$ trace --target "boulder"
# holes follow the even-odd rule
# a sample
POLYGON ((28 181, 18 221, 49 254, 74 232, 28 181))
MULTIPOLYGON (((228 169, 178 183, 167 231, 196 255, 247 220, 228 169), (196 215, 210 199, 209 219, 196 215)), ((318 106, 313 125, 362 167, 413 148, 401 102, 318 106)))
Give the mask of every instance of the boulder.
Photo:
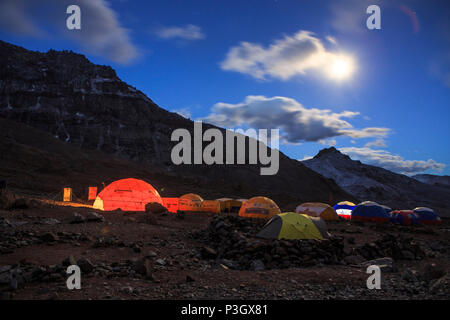
POLYGON ((94 266, 89 259, 85 258, 82 258, 77 261, 77 265, 79 266, 81 271, 84 273, 89 273, 93 271, 95 267, 94 266))
POLYGON ((162 205, 161 204, 156 202, 154 202, 146 204, 145 209, 146 212, 149 213, 162 213, 167 212, 167 208, 166 208, 162 205))
POLYGON ((254 271, 261 271, 265 270, 265 266, 263 262, 259 259, 255 260, 253 260, 250 265, 250 269, 254 271))
POLYGON ((86 218, 87 221, 90 222, 104 222, 105 220, 105 218, 101 215, 95 212, 89 212, 86 218))
POLYGON ((69 219, 68 223, 71 224, 76 224, 83 223, 85 222, 85 218, 81 215, 75 212, 74 212, 70 218, 69 219))

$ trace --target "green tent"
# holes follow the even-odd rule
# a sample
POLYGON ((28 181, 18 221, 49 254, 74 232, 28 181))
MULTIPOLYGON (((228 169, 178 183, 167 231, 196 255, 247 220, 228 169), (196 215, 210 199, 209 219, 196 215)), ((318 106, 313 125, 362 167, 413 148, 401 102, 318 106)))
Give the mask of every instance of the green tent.
POLYGON ((325 222, 319 217, 312 217, 304 214, 300 214, 292 212, 286 212, 273 216, 272 218, 257 235, 259 238, 274 239, 317 239, 322 240, 329 237, 329 236, 325 222))

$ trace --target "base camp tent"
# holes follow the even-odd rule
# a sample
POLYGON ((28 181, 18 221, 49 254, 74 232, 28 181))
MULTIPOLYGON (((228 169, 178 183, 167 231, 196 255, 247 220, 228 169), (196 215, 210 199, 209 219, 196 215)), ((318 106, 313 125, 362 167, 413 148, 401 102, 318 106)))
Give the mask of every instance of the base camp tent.
POLYGON ((220 213, 220 202, 216 200, 203 200, 201 204, 201 210, 202 212, 217 213, 217 214, 220 213))
POLYGON ((419 218, 419 217, 414 211, 410 210, 395 210, 390 213, 391 217, 390 218, 390 222, 397 224, 406 225, 411 225, 418 224, 420 223, 419 218))
POLYGON ((220 202, 220 211, 224 213, 229 213, 233 212, 238 213, 241 206, 244 201, 243 201, 239 199, 239 200, 228 198, 221 198, 216 200, 220 202))
POLYGON ((128 179, 124 179, 113 182, 106 187, 98 194, 93 206, 96 209, 107 211, 113 211, 119 209, 126 211, 145 211, 146 204, 153 202, 163 205, 162 199, 156 189, 144 181, 136 179, 130 178, 128 179))
POLYGON ((196 194, 190 193, 191 194, 186 194, 180 197, 179 200, 179 206, 178 210, 183 211, 199 212, 202 211, 202 204, 203 200, 200 196, 196 194))
POLYGON ((343 201, 338 203, 332 208, 335 210, 339 217, 349 220, 351 219, 351 213, 354 208, 355 208, 356 204, 353 203, 348 201, 343 201))
POLYGON ((239 216, 253 218, 266 218, 268 219, 277 214, 281 213, 280 209, 274 201, 266 197, 258 196, 259 197, 254 197, 250 199, 243 203, 239 211, 239 216))
POLYGON ((297 207, 295 211, 302 214, 306 214, 313 217, 319 217, 327 221, 338 220, 339 220, 339 218, 336 212, 332 207, 327 204, 323 203, 309 202, 311 203, 304 203, 298 206, 297 207))
POLYGON ((327 231, 325 222, 321 218, 317 218, 302 214, 291 212, 277 214, 270 220, 256 236, 267 239, 317 239, 321 240, 329 237, 327 231))
POLYGON ((429 208, 425 207, 419 207, 412 210, 418 215, 420 223, 425 224, 439 224, 442 222, 441 219, 437 213, 433 210, 429 208))
POLYGON ((382 206, 374 202, 370 201, 366 201, 357 205, 352 211, 351 220, 354 221, 363 221, 384 222, 389 222, 390 216, 382 206))

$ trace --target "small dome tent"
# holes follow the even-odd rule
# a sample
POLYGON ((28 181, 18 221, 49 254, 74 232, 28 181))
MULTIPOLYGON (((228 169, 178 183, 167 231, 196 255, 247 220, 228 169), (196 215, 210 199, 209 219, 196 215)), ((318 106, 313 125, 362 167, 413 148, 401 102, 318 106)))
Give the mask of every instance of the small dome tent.
POLYGON ((197 212, 201 212, 202 210, 202 206, 203 198, 196 194, 190 193, 184 195, 179 198, 179 206, 178 210, 183 211, 197 212))
POLYGON ((330 206, 328 204, 322 203, 308 202, 310 203, 304 203, 298 206, 297 207, 295 211, 302 214, 306 214, 313 217, 319 217, 326 221, 340 220, 335 210, 330 206))
POLYGON ((437 213, 433 210, 429 208, 425 207, 418 207, 412 210, 418 215, 420 223, 425 224, 439 224, 442 222, 441 219, 437 213))
POLYGON ((418 224, 420 223, 419 218, 419 217, 414 211, 410 210, 395 210, 390 213, 391 215, 390 222, 397 224, 406 225, 411 225, 418 224))
POLYGON ((256 236, 261 238, 270 239, 315 239, 322 240, 329 237, 325 223, 322 219, 292 212, 277 214, 270 220, 256 236))
POLYGON ((351 220, 360 221, 386 222, 389 222, 390 216, 383 207, 375 202, 370 201, 366 201, 357 205, 352 211, 351 220))
POLYGON ((239 216, 243 217, 256 218, 266 218, 268 219, 277 214, 281 213, 280 209, 274 201, 266 197, 261 196, 257 196, 250 199, 244 202, 241 207, 239 211, 239 216))
POLYGON ((157 190, 144 181, 132 178, 123 179, 113 182, 107 186, 98 194, 93 206, 96 209, 107 211, 113 211, 119 209, 126 211, 145 211, 146 204, 154 202, 163 205, 163 202, 157 190))
POLYGON ((332 208, 335 210, 339 217, 349 220, 351 219, 351 213, 354 208, 355 208, 356 204, 353 203, 348 201, 343 201, 338 203, 332 208))

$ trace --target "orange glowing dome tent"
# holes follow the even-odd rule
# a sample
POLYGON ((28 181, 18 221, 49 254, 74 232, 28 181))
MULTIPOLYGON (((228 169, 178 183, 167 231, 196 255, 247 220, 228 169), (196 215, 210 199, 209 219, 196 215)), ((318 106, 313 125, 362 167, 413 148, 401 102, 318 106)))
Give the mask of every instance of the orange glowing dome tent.
POLYGON ((339 220, 338 214, 336 212, 330 205, 324 203, 314 202, 310 202, 308 203, 304 203, 300 205, 296 208, 296 212, 299 213, 308 215, 314 217, 319 217, 326 221, 339 220))
POLYGON ((183 211, 199 212, 202 211, 202 206, 203 198, 196 194, 191 193, 183 195, 179 199, 179 206, 178 210, 183 211))
POLYGON ((96 209, 107 211, 113 211, 119 209, 126 211, 145 211, 145 205, 152 202, 156 202, 163 205, 163 202, 157 190, 144 181, 132 178, 124 179, 113 182, 106 187, 98 194, 93 206, 96 209))
POLYGON ((256 218, 265 218, 270 219, 275 215, 281 213, 280 209, 274 201, 266 197, 261 196, 257 196, 250 199, 244 202, 241 207, 239 211, 239 216, 243 217, 256 218))

